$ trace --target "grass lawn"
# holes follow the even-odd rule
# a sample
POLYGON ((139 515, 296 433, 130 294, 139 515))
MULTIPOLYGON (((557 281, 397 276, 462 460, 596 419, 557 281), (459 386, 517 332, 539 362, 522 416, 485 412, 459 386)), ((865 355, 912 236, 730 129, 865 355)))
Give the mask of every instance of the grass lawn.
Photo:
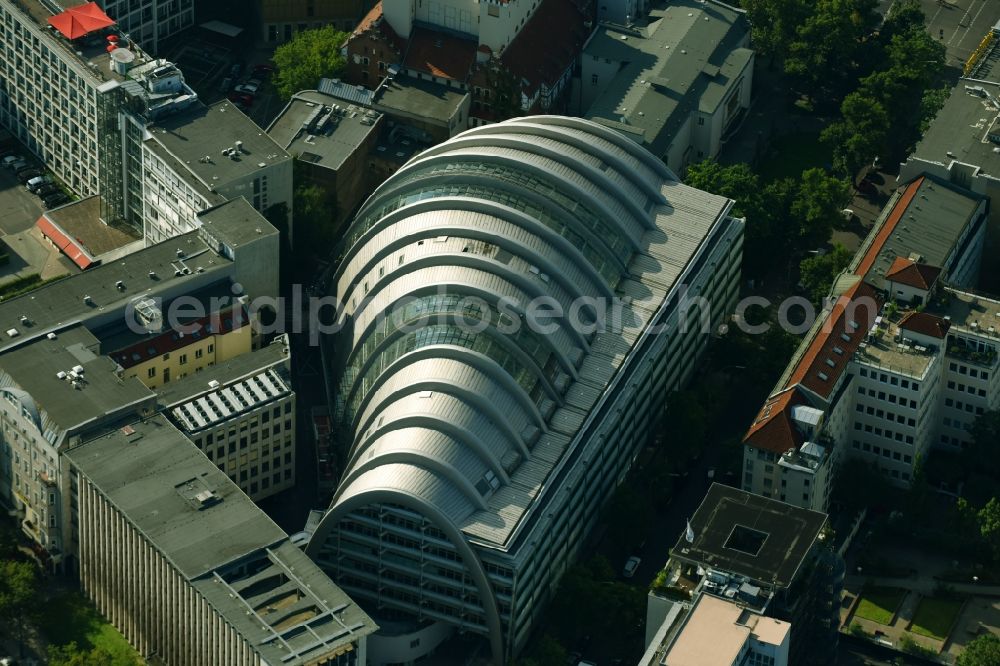
POLYGON ((83 595, 77 592, 69 592, 53 598, 42 611, 41 628, 49 642, 56 645, 64 645, 74 641, 81 649, 90 649, 101 646, 114 656, 116 664, 139 663, 139 656, 116 629, 103 618, 83 595))
POLYGON ((889 625, 896 611, 907 593, 904 589, 888 587, 865 587, 862 592, 860 601, 854 613, 855 617, 864 619, 884 625, 889 625))
POLYGON ((911 632, 939 640, 945 640, 959 613, 963 604, 962 600, 937 598, 922 598, 918 605, 910 628, 911 632))
POLYGON ((818 133, 808 132, 797 132, 774 138, 767 153, 761 160, 756 170, 765 182, 786 177, 798 178, 804 170, 816 167, 828 168, 832 161, 831 151, 820 142, 818 133))

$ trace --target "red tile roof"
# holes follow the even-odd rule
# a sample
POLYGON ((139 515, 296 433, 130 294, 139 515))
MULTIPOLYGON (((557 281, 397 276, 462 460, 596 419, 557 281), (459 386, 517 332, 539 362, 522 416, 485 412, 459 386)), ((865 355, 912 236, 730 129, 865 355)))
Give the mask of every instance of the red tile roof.
POLYGON ((942 269, 930 265, 917 263, 907 258, 897 257, 885 275, 885 280, 923 290, 929 290, 940 275, 942 269))
POLYGON ((112 353, 108 355, 124 369, 132 367, 148 360, 185 347, 197 341, 216 334, 224 334, 237 330, 250 323, 248 311, 242 306, 210 314, 182 325, 182 331, 169 330, 154 337, 148 338, 112 353))
POLYGON ((791 417, 793 407, 808 403, 807 399, 795 386, 775 394, 767 400, 742 441, 753 448, 768 450, 781 455, 792 448, 798 448, 802 443, 802 438, 791 417))
POLYGON ((904 316, 900 322, 899 327, 903 330, 913 331, 920 334, 939 339, 944 339, 951 325, 951 322, 942 318, 923 312, 911 311, 904 316))
POLYGON ((527 82, 525 92, 532 93, 543 83, 552 87, 578 57, 589 32, 585 24, 587 18, 572 0, 542 0, 541 4, 511 43, 503 52, 500 59, 509 71, 527 82))
POLYGON ((779 453, 801 446, 801 438, 792 420, 792 407, 801 404, 808 404, 803 388, 825 399, 830 399, 833 389, 879 313, 882 302, 878 292, 868 284, 860 280, 839 298, 801 356, 783 389, 770 397, 744 437, 744 443, 749 446, 779 453))
POLYGON ((37 220, 36 225, 42 234, 55 244, 61 251, 81 269, 86 269, 98 262, 94 258, 85 248, 81 242, 71 236, 44 215, 37 220))
POLYGON ((801 384, 822 397, 829 398, 834 386, 881 310, 882 300, 878 292, 865 282, 859 281, 836 301, 821 327, 800 359, 786 386, 801 384))
POLYGON ((855 272, 856 275, 865 276, 874 264, 879 254, 900 221, 924 180, 922 176, 910 183, 891 211, 884 225, 882 226, 855 272))
POLYGON ((423 28, 415 28, 411 34, 409 46, 404 63, 404 67, 429 73, 434 76, 460 81, 466 81, 476 58, 477 42, 469 39, 464 39, 448 34, 423 28))
POLYGON ((352 32, 351 37, 348 41, 360 36, 372 30, 374 30, 387 40, 398 52, 402 52, 406 42, 397 34, 388 22, 384 20, 383 8, 381 0, 373 6, 373 7, 358 24, 352 32))

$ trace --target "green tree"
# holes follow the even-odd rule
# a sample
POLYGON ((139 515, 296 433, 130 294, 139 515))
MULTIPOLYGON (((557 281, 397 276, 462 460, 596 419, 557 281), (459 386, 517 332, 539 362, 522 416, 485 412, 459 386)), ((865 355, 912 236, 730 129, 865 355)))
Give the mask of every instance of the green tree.
POLYGON ((956 666, 997 666, 1000 662, 1000 638, 994 634, 988 633, 979 636, 967 644, 964 650, 957 658, 956 666))
POLYGON ((882 152, 886 144, 889 126, 889 116, 881 102, 877 99, 859 92, 855 92, 846 96, 841 106, 842 119, 829 125, 821 134, 821 140, 829 145, 833 152, 833 165, 837 172, 853 181, 862 167, 882 152))
POLYGON ((0 562, 0 628, 5 628, 10 636, 19 642, 23 642, 28 625, 35 618, 38 608, 36 597, 38 584, 35 565, 28 562, 4 560, 0 562))
POLYGON ((48 650, 48 666, 130 666, 135 663, 130 660, 117 659, 106 649, 99 646, 89 650, 80 649, 74 641, 64 646, 50 646, 48 650))
POLYGON ((842 222, 841 211, 850 198, 850 185, 843 180, 829 176, 823 169, 813 168, 803 172, 799 181, 797 194, 791 205, 791 215, 799 224, 798 234, 799 238, 797 245, 801 248, 812 248, 824 243, 828 240, 833 229, 842 222))
POLYGON ((893 36, 915 30, 925 30, 925 23, 926 17, 921 7, 919 0, 896 0, 892 5, 879 31, 879 38, 883 41, 891 41, 893 36))
POLYGON ((928 88, 924 93, 921 99, 920 106, 920 115, 919 132, 922 136, 929 128, 931 123, 943 107, 951 93, 951 87, 947 85, 935 88, 928 88))
POLYGON ((825 254, 807 257, 800 262, 800 283, 813 303, 818 306, 822 305, 823 300, 830 291, 833 281, 849 264, 853 255, 849 250, 838 244, 833 251, 825 254))
POLYGON ((1000 500, 993 496, 987 503, 977 514, 980 533, 984 543, 990 550, 995 561, 1000 561, 1000 500))
POLYGON ((789 46, 796 36, 798 28, 812 13, 812 5, 804 0, 743 0, 742 6, 747 12, 747 16, 751 25, 752 40, 755 48, 762 54, 782 61, 788 53, 789 46))
POLYGON ((713 160, 707 160, 689 166, 685 179, 686 183, 696 188, 733 199, 735 203, 732 211, 735 216, 747 218, 744 242, 744 272, 751 277, 757 277, 766 273, 773 265, 773 256, 781 256, 786 245, 786 236, 782 232, 781 211, 774 210, 770 202, 772 198, 750 166, 744 163, 724 166, 713 160))
POLYGON ((297 33, 292 39, 276 49, 273 56, 273 61, 277 68, 273 81, 280 97, 286 101, 299 91, 315 88, 321 78, 339 76, 344 67, 345 61, 341 53, 341 48, 348 37, 347 33, 337 30, 330 25, 321 28, 305 30, 297 33))
POLYGON ((818 0, 815 4, 815 11, 798 27, 794 40, 790 43, 785 64, 785 71, 797 85, 799 89, 811 99, 838 99, 852 87, 857 69, 857 61, 863 41, 872 31, 878 20, 876 0, 818 0))

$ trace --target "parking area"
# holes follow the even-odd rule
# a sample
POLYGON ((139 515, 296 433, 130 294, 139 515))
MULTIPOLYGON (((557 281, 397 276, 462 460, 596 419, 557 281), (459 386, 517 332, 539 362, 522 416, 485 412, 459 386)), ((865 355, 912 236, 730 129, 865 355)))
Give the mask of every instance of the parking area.
POLYGON ((42 205, 40 200, 26 189, 18 180, 11 170, 4 168, 0 168, 0 231, 4 235, 16 234, 31 228, 42 213, 42 205))
MULTIPOLYGON (((175 41, 174 46, 167 50, 167 58, 179 66, 183 72, 186 83, 193 88, 204 103, 211 104, 223 99, 233 93, 235 87, 254 77, 253 69, 258 64, 267 63, 271 53, 253 51, 239 52, 192 33, 188 37, 175 41)), ((259 90, 241 103, 244 111, 259 127, 266 128, 283 107, 267 77, 261 79, 259 90)))

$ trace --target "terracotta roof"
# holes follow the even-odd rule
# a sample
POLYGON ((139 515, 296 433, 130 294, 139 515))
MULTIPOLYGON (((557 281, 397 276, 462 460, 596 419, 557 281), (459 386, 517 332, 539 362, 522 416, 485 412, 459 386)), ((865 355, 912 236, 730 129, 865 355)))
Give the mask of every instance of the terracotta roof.
POLYGON ((791 418, 792 408, 798 405, 808 404, 808 401, 799 389, 793 386, 772 396, 767 400, 743 439, 744 443, 751 447, 771 451, 780 455, 792 448, 798 448, 802 443, 802 438, 791 418))
POLYGON ((405 45, 405 40, 401 39, 388 22, 384 20, 383 8, 381 0, 372 7, 372 8, 361 20, 352 32, 351 39, 362 35, 374 29, 390 43, 398 52, 402 52, 402 50, 405 45))
POLYGON ((356 36, 366 31, 383 18, 383 8, 381 0, 372 7, 372 8, 361 20, 352 32, 352 36, 356 36))
POLYGON ((864 277, 874 264, 879 254, 900 221, 924 180, 924 177, 919 177, 910 183, 906 188, 902 196, 897 201, 891 212, 856 269, 855 274, 864 277))
POLYGON ((224 334, 237 330, 250 323, 248 312, 242 306, 238 308, 234 307, 224 311, 213 313, 182 325, 183 332, 169 330, 154 337, 148 338, 112 353, 109 356, 125 370, 148 360, 185 347, 197 341, 216 334, 224 334))
POLYGON ((415 28, 412 32, 404 64, 406 68, 427 72, 434 76, 461 81, 466 81, 475 61, 477 45, 476 41, 461 38, 448 34, 423 28, 415 28))
POLYGON ((893 262, 885 277, 887 281, 904 285, 923 290, 929 290, 937 279, 941 272, 940 268, 924 264, 917 263, 907 258, 897 257, 893 262))
POLYGON ((900 322, 899 327, 904 330, 914 331, 916 333, 939 339, 944 339, 951 325, 951 322, 940 317, 923 312, 911 311, 904 316, 900 322))
POLYGON ((36 225, 42 234, 54 244, 72 261, 81 269, 86 269, 98 262, 85 248, 82 242, 72 237, 56 224, 43 215, 36 221, 36 225))
POLYGON ((875 289, 863 281, 860 281, 837 300, 820 329, 812 340, 789 379, 788 385, 800 383, 824 398, 829 398, 835 384, 868 332, 880 310, 882 299, 875 289))
POLYGON ((511 72, 525 81, 525 92, 532 93, 543 83, 551 87, 572 66, 579 55, 589 32, 585 25, 587 18, 572 0, 542 0, 541 4, 500 57, 501 61, 511 72))

